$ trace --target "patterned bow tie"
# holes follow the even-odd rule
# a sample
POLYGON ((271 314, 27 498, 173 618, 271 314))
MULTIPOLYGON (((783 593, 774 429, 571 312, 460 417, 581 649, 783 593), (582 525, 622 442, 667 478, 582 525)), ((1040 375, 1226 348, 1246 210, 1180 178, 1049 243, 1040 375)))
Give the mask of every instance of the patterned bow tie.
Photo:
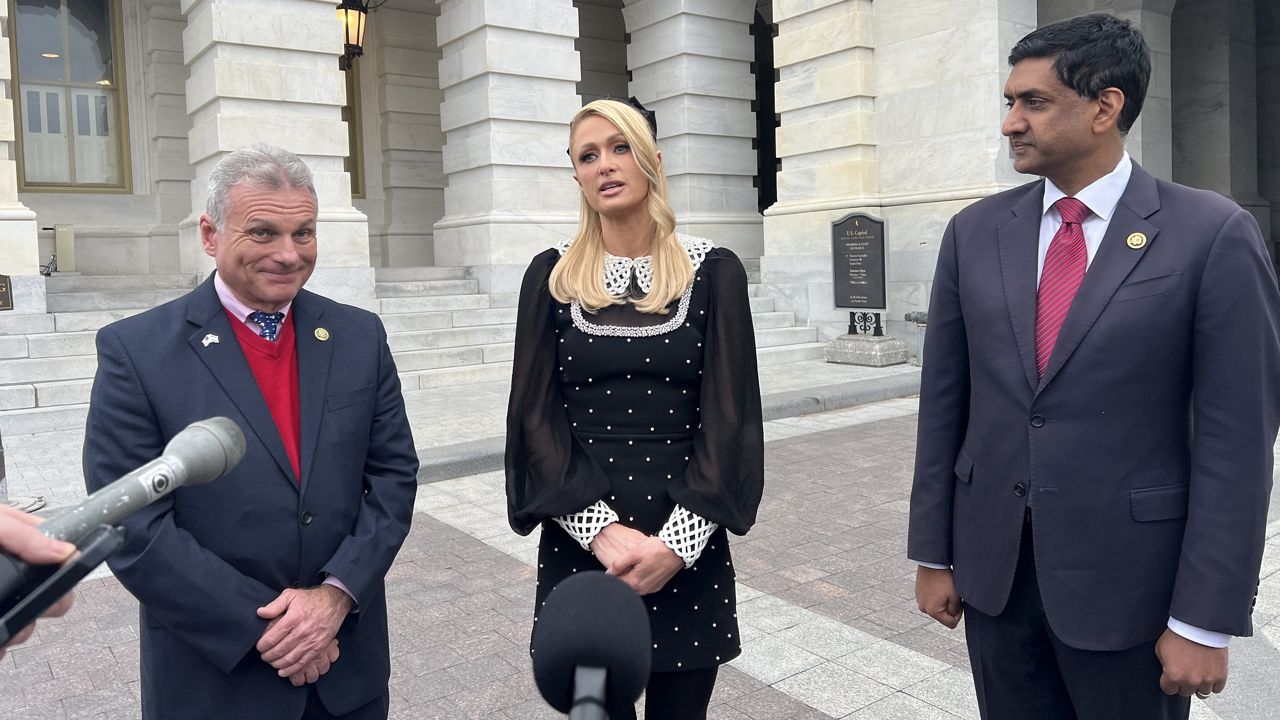
POLYGON ((260 311, 254 311, 248 314, 248 319, 257 324, 260 328, 259 335, 269 341, 275 342, 285 316, 282 312, 268 313, 260 311))

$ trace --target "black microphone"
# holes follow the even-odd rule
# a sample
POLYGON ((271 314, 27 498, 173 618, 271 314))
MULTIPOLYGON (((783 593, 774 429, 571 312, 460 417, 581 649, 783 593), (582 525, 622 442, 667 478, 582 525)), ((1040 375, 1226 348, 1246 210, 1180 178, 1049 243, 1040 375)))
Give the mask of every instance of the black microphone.
MULTIPOLYGON (((132 513, 170 493, 180 486, 202 484, 229 472, 243 457, 246 447, 243 433, 233 421, 224 417, 215 417, 190 424, 171 439, 161 456, 130 472, 94 493, 78 504, 41 523, 37 528, 50 538, 77 543, 102 525, 113 525, 132 513)), ((26 564, 0 551, 0 598, 7 597, 23 584, 28 568, 26 564)))
POLYGON ((570 720, 603 720, 611 715, 622 714, 639 698, 649 678, 651 663, 651 636, 648 616, 641 597, 623 581, 598 571, 576 573, 560 582, 548 596, 538 615, 532 638, 532 659, 535 682, 543 698, 556 710, 570 714, 570 720))

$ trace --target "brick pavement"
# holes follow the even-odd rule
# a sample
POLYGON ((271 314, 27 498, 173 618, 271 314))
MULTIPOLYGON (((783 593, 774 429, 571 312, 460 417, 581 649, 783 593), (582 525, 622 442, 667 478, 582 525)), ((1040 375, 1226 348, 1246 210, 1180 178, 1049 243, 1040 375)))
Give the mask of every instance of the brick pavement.
MULTIPOLYGON (((927 720, 977 717, 961 633, 948 631, 915 612, 911 587, 912 567, 903 557, 914 430, 914 400, 899 401, 767 423, 767 486, 758 524, 746 538, 734 538, 744 655, 723 671, 710 716, 724 720, 815 720, 821 718, 927 720)), ((529 674, 526 651, 533 591, 532 542, 506 531, 500 473, 490 473, 423 486, 412 532, 387 581, 393 631, 392 717, 532 719, 557 717, 539 702, 529 674)), ((77 591, 77 604, 68 618, 41 624, 35 639, 0 660, 0 718, 137 718, 136 605, 112 578, 87 581, 77 591)), ((1280 665, 1280 585, 1280 521, 1272 522, 1257 616, 1261 636, 1235 641, 1231 685, 1226 695, 1195 705, 1194 718, 1274 718, 1280 665)))

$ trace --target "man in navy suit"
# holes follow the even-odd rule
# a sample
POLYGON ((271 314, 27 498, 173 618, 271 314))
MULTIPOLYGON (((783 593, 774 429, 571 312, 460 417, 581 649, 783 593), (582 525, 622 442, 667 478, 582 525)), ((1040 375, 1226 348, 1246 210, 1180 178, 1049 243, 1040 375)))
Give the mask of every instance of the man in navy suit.
POLYGON ((1191 693, 1204 697, 1226 686, 1229 637, 1250 635, 1272 477, 1273 446, 1280 421, 1280 295, 1267 249, 1253 216, 1219 195, 1157 180, 1129 158, 1123 142, 1142 106, 1151 69, 1148 48, 1136 28, 1109 15, 1089 15, 1038 29, 1011 51, 1005 125, 1016 169, 1043 179, 974 203, 953 218, 942 241, 929 311, 907 555, 920 564, 915 593, 921 610, 953 629, 963 616, 979 704, 985 720, 1139 720, 1188 717, 1191 693))
POLYGON ((226 476, 204 485, 180 489, 126 520, 127 542, 108 563, 124 586, 140 600, 142 716, 157 720, 295 720, 301 718, 386 719, 388 711, 389 648, 383 579, 410 527, 418 463, 394 364, 378 316, 302 290, 317 257, 317 200, 309 169, 294 155, 277 148, 258 146, 225 156, 211 175, 208 212, 199 219, 203 247, 215 259, 216 274, 184 297, 103 328, 97 337, 99 365, 93 388, 84 449, 85 482, 91 492, 160 454, 167 441, 191 422, 213 416, 228 416, 244 430, 248 446, 242 462, 226 476))

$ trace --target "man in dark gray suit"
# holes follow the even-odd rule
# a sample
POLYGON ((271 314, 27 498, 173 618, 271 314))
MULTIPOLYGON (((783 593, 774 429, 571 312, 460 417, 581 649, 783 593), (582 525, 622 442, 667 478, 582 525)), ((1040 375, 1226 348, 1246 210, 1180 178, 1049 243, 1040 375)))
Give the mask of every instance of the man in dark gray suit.
POLYGON ((951 628, 963 615, 979 704, 985 720, 1187 718, 1192 692, 1204 697, 1226 686, 1229 636, 1249 636, 1272 479, 1272 456, 1280 415, 1280 294, 1263 238, 1253 217, 1224 197, 1156 179, 1132 162, 1123 139, 1141 110, 1150 72, 1149 50, 1136 28, 1108 15, 1089 15, 1042 28, 1022 39, 1011 53, 1004 134, 1010 139, 1015 169, 1044 179, 979 201, 953 217, 943 237, 929 311, 908 553, 919 565, 916 589, 920 609, 951 628))

